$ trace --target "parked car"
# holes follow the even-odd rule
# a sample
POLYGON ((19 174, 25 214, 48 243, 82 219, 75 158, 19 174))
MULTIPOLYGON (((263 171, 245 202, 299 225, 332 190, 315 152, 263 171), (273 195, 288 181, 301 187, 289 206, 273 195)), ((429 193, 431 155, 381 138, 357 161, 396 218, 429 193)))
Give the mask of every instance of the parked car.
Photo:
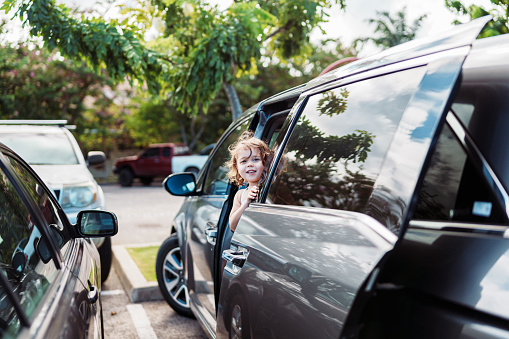
MULTIPOLYGON (((104 165, 106 158, 104 153, 100 151, 89 151, 86 161, 76 140, 69 130, 75 127, 67 125, 67 120, 0 120, 0 141, 22 156, 32 167, 45 182, 60 203, 71 223, 76 223, 78 212, 84 209, 92 209, 105 210, 105 199, 102 188, 98 184, 89 170, 88 166, 99 166, 104 165)), ((111 240, 106 237, 97 237, 93 239, 99 251, 101 259, 101 271, 102 282, 106 281, 110 271, 112 260, 111 240)))
POLYGON ((174 195, 187 196, 171 227, 172 235, 164 241, 157 256, 156 271, 163 296, 178 313, 196 317, 211 338, 509 338, 509 192, 509 133, 509 35, 474 40, 490 18, 481 18, 437 36, 406 43, 369 58, 350 63, 301 86, 275 96, 246 111, 223 135, 196 180, 191 174, 174 174, 164 181, 165 188, 174 195), (228 216, 237 187, 228 182, 224 165, 229 156, 227 148, 247 128, 268 143, 274 154, 257 200, 246 209, 232 237, 228 225, 228 216))
POLYGON ((155 177, 163 178, 173 173, 185 172, 196 173, 202 168, 208 157, 208 153, 204 154, 193 155, 188 146, 183 144, 167 143, 153 144, 135 156, 123 157, 116 160, 113 167, 113 172, 118 175, 118 181, 121 186, 131 186, 135 178, 139 178, 142 183, 146 185, 150 185, 155 177))
POLYGON ((97 338, 104 337, 102 314, 100 258, 97 250, 90 238, 113 236, 118 232, 117 217, 112 213, 98 210, 84 210, 77 213, 76 224, 72 225, 52 192, 25 161, 4 145, 0 144, 0 317, 0 338, 97 338))

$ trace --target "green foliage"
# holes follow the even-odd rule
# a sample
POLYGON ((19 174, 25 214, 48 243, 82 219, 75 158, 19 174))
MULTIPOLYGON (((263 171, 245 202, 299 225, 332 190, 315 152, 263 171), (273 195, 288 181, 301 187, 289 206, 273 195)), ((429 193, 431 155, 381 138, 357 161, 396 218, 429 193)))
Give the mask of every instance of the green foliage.
POLYGON ((122 81, 127 77, 132 80, 137 79, 141 83, 145 82, 149 89, 154 93, 158 93, 168 71, 168 63, 158 54, 144 47, 140 42, 139 28, 128 24, 128 20, 121 21, 113 20, 107 24, 100 19, 92 19, 82 16, 79 21, 71 16, 69 9, 62 5, 57 6, 54 0, 23 0, 18 3, 13 0, 6 0, 1 8, 8 13, 15 8, 15 15, 21 18, 25 25, 29 25, 31 34, 42 37, 48 49, 52 50, 56 48, 65 56, 76 60, 86 60, 95 70, 105 69, 110 77, 118 81, 122 81))
MULTIPOLYGON (((446 7, 459 16, 468 16, 470 20, 489 15, 493 16, 493 20, 486 25, 480 34, 478 38, 484 38, 486 37, 509 33, 509 0, 491 0, 493 7, 492 9, 486 9, 480 6, 473 4, 467 7, 460 1, 445 0, 446 7)), ((453 24, 460 24, 460 20, 455 20, 453 24)))
POLYGON ((406 7, 405 7, 394 15, 393 17, 388 11, 376 12, 378 18, 374 19, 368 19, 369 24, 375 24, 376 27, 374 32, 379 34, 378 37, 368 37, 356 39, 354 42, 354 46, 361 45, 361 46, 368 42, 373 42, 375 46, 383 48, 383 49, 395 46, 414 39, 418 30, 421 26, 422 22, 427 16, 427 14, 422 15, 413 21, 411 25, 407 25, 406 11, 406 7))

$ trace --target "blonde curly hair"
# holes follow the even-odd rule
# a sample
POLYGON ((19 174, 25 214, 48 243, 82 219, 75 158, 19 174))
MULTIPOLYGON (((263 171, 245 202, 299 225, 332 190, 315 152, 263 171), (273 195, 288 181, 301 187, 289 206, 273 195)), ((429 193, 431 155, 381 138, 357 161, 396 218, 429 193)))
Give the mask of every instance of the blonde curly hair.
MULTIPOLYGON (((234 183, 239 186, 244 185, 244 180, 239 174, 237 165, 238 155, 239 151, 244 149, 259 150, 263 165, 266 165, 268 160, 271 155, 271 151, 266 143, 260 139, 254 137, 253 132, 249 131, 245 131, 234 144, 230 145, 228 149, 231 155, 230 160, 226 164, 229 170, 228 175, 229 179, 234 183)), ((267 168, 264 169, 260 178, 260 182, 265 180, 267 176, 267 168)))

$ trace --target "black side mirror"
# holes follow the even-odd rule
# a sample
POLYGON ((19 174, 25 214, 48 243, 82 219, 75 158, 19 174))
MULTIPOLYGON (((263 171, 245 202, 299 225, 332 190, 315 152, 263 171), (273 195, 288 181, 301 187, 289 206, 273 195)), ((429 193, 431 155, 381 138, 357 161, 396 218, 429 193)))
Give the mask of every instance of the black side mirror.
POLYGON ((118 233, 118 223, 117 218, 115 214, 111 212, 96 210, 85 210, 78 213, 77 218, 76 228, 79 234, 84 237, 99 237, 112 236, 118 233))
POLYGON ((100 151, 89 151, 87 157, 87 162, 88 166, 98 166, 103 165, 106 161, 106 157, 104 152, 100 151))
POLYGON ((173 174, 169 176, 163 181, 163 185, 167 192, 173 195, 178 196, 191 196, 196 194, 196 188, 195 175, 192 173, 185 172, 173 174))

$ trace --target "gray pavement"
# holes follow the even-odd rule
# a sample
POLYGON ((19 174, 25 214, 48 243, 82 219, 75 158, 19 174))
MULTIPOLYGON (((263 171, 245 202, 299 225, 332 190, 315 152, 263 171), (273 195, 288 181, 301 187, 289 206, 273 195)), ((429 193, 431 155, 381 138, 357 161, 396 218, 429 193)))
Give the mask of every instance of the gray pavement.
POLYGON ((155 301, 135 303, 131 303, 123 288, 115 268, 113 267, 109 277, 102 287, 102 297, 105 334, 105 338, 135 339, 164 338, 207 338, 200 326, 196 320, 181 316, 174 312, 165 301, 155 301), (141 321, 144 316, 148 319, 149 328, 141 321))

